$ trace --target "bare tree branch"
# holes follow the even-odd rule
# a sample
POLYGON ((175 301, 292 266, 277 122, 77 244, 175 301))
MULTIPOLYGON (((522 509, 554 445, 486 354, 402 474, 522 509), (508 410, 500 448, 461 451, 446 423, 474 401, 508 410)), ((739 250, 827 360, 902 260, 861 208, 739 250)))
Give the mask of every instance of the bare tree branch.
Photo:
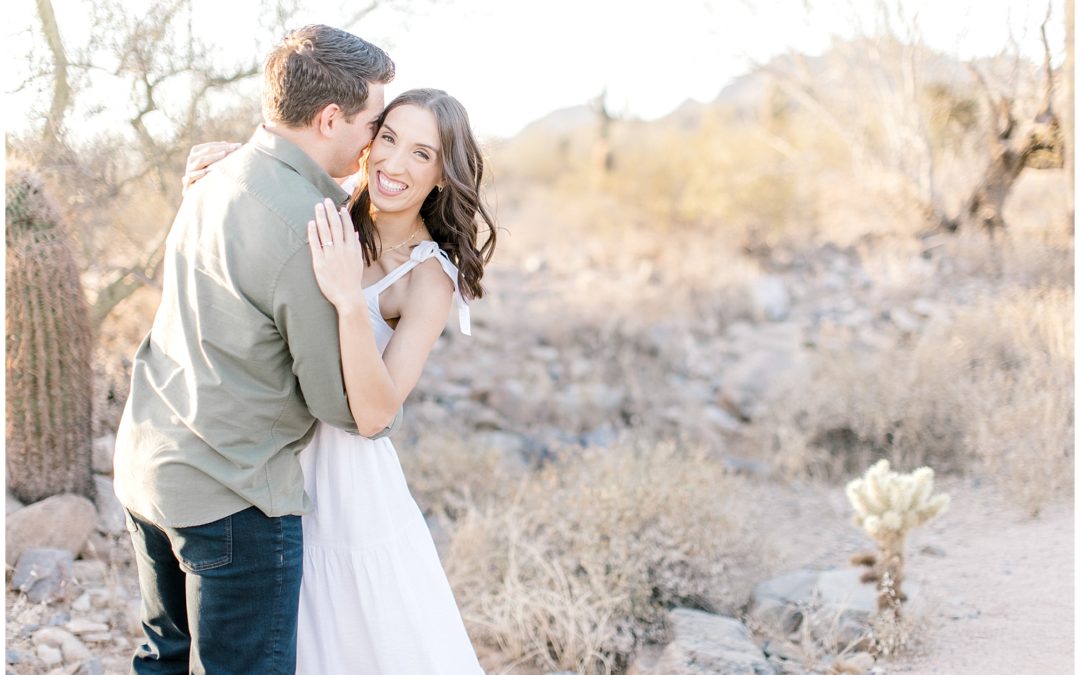
POLYGON ((62 132, 64 117, 71 103, 72 92, 68 76, 68 61, 59 27, 51 0, 37 0, 37 10, 53 60, 53 96, 44 131, 44 139, 48 145, 56 145, 62 132))

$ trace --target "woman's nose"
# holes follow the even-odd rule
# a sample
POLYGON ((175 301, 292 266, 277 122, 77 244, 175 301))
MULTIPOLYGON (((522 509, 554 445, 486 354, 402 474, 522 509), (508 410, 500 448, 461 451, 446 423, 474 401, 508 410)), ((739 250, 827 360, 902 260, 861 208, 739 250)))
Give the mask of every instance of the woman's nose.
POLYGON ((384 171, 389 174, 394 174, 400 170, 404 165, 403 159, 401 151, 396 149, 387 155, 384 161, 384 171))

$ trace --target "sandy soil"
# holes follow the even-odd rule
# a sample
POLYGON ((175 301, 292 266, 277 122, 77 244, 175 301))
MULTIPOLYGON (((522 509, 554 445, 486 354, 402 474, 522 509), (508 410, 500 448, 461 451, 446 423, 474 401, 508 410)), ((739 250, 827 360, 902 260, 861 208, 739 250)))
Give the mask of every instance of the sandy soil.
MULTIPOLYGON (((907 551, 909 580, 920 587, 923 604, 913 616, 917 623, 907 652, 878 662, 886 673, 1012 675, 1048 675, 1074 673, 1074 503, 1066 500, 1053 504, 1033 519, 1002 497, 993 487, 956 479, 943 481, 940 488, 953 496, 949 512, 912 534, 907 551)), ((783 543, 780 555, 789 568, 841 566, 851 552, 871 549, 870 542, 845 520, 850 512, 842 491, 798 485, 777 487, 768 510, 778 516, 772 519, 778 529, 770 540, 783 543)))

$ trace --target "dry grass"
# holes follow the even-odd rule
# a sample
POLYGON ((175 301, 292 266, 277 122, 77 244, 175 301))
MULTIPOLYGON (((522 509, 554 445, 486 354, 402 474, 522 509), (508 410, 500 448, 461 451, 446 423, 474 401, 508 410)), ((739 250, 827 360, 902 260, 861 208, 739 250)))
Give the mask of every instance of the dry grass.
POLYGON ((457 522, 445 565, 473 639, 495 646, 506 658, 550 670, 574 670, 585 673, 620 672, 636 644, 662 639, 664 610, 679 605, 731 612, 744 602, 761 560, 757 541, 746 529, 746 508, 740 483, 702 452, 667 445, 656 447, 619 446, 610 448, 566 451, 558 459, 523 479, 510 499, 477 503, 457 522))
POLYGON ((968 307, 957 308, 953 317, 936 319, 913 343, 900 343, 893 350, 860 356, 848 352, 822 354, 816 360, 812 398, 805 397, 805 388, 797 388, 772 404, 773 418, 761 426, 775 429, 778 465, 789 473, 809 472, 827 478, 850 476, 882 456, 907 470, 925 464, 947 471, 985 471, 1003 484, 1028 511, 1037 512, 1041 505, 1071 487, 1074 421, 1073 416, 1074 338, 1072 289, 1036 286, 977 296, 968 307))

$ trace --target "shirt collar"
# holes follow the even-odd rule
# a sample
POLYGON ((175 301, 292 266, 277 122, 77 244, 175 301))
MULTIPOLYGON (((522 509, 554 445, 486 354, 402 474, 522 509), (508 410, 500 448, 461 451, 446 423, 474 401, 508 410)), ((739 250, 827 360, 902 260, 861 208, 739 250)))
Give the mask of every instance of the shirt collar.
POLYGON ((331 199, 339 206, 344 205, 350 196, 332 177, 298 146, 282 137, 267 130, 261 123, 256 129, 250 141, 258 149, 286 164, 318 189, 323 196, 331 199))

